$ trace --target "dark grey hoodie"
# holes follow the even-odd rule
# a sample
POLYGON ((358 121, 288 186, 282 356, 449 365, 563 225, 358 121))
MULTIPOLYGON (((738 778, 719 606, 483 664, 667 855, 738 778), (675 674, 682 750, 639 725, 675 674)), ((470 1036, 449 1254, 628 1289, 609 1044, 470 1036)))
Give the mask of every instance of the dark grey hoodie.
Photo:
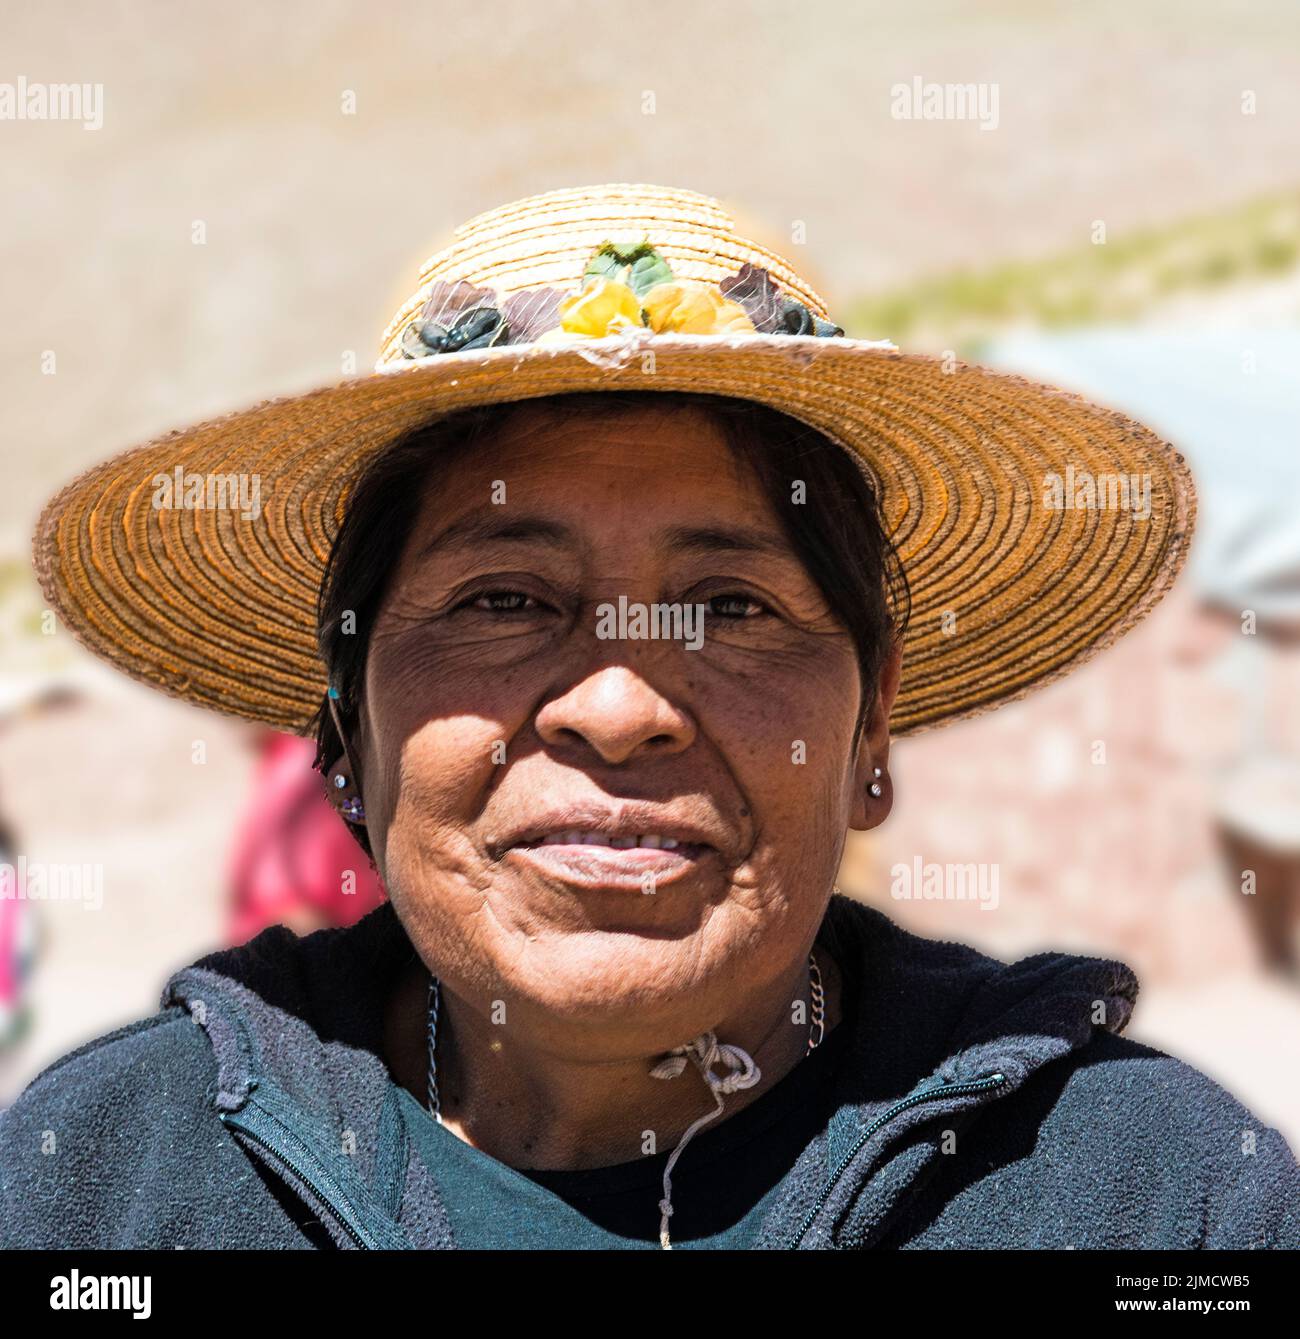
MULTIPOLYGON (((1177 1060, 1121 1037, 1138 993, 1134 975, 1119 963, 1046 952, 1008 966, 963 946, 909 935, 877 911, 835 895, 819 937, 843 972, 845 1052, 835 1079, 834 1115, 793 1166, 760 1230, 757 1248, 1203 1248, 1300 1246, 1300 1170, 1283 1138, 1205 1076, 1177 1060)), ((170 979, 158 1014, 83 1046, 42 1073, 0 1121, 0 1241, 16 1247, 265 1247, 454 1248, 457 1244, 431 1176, 410 1143, 380 1048, 383 991, 414 953, 389 905, 350 929, 297 937, 278 927, 241 948, 212 955, 170 979)))

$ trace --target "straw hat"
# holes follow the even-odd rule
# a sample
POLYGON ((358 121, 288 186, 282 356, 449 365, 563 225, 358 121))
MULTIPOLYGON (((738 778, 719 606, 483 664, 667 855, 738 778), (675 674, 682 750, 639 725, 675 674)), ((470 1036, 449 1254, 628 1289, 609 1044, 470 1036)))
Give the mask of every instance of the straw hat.
POLYGON ((1136 422, 1068 393, 951 360, 901 353, 887 343, 844 338, 821 298, 786 259, 742 235, 719 201, 685 190, 624 184, 552 191, 475 216, 421 267, 418 285, 384 330, 376 371, 181 430, 107 461, 75 479, 45 506, 34 540, 35 567, 47 600, 86 645, 127 673, 198 705, 300 733, 322 701, 327 679, 316 649, 315 608, 324 565, 358 470, 405 431, 457 408, 595 388, 711 392, 766 403, 814 426, 855 454, 879 483, 887 525, 911 581, 913 604, 893 731, 901 735, 993 708, 1079 665, 1145 616, 1174 580, 1187 552, 1196 506, 1184 458, 1136 422))

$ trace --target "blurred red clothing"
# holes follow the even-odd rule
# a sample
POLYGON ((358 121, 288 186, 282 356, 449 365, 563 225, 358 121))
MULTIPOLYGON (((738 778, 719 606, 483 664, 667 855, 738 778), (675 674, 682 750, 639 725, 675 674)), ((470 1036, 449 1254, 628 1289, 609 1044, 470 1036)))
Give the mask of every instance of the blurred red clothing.
POLYGON ((287 924, 301 933, 324 926, 349 926, 384 901, 386 894, 369 860, 325 796, 325 781, 313 767, 315 742, 269 730, 262 735, 251 796, 237 829, 229 866, 231 897, 228 942, 239 945, 270 925, 287 924))

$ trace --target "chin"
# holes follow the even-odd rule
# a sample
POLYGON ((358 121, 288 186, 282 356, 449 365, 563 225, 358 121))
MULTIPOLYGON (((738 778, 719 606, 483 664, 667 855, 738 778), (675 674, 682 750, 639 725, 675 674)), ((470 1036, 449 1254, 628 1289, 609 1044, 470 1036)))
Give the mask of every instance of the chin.
POLYGON ((694 1035, 712 1025, 734 999, 737 982, 760 977, 750 934, 732 937, 720 912, 684 934, 645 934, 639 927, 613 930, 607 928, 557 929, 533 934, 521 953, 517 941, 505 941, 494 958, 493 994, 526 1011, 540 1022, 568 1030, 586 1023, 615 1043, 615 1052, 640 1042, 676 1045, 690 1038, 684 1035, 665 1042, 662 1028, 694 1035))

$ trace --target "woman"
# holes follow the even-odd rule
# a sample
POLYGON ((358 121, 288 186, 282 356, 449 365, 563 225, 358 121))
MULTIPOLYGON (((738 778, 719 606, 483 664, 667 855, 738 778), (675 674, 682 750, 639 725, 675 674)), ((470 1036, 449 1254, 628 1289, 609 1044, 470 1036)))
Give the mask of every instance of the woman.
POLYGON ((391 900, 355 927, 298 938, 279 928, 175 975, 155 1016, 82 1049, 39 1077, 4 1120, 4 1231, 23 1245, 753 1248, 1295 1246, 1297 1170, 1284 1141, 1196 1070, 1122 1038, 1137 984, 1122 964, 1045 953, 1012 965, 910 935, 833 888, 846 831, 881 824, 891 804, 890 737, 995 707, 1080 663, 1141 618, 1174 579, 1189 539, 1194 498, 1183 461, 1139 425, 1047 388, 846 338, 793 267, 738 233, 717 202, 687 192, 623 185, 550 193, 478 217, 425 265, 419 289, 392 320, 376 374, 202 426, 101 466, 51 503, 36 539, 45 592, 86 643, 132 673, 190 701, 315 736, 330 795, 377 867, 391 900), (1081 476, 1147 480, 1146 516, 1088 503, 1081 476), (259 479, 262 508, 210 505, 213 478, 246 503, 259 479), (40 1155, 51 1130, 63 1155, 40 1155))

